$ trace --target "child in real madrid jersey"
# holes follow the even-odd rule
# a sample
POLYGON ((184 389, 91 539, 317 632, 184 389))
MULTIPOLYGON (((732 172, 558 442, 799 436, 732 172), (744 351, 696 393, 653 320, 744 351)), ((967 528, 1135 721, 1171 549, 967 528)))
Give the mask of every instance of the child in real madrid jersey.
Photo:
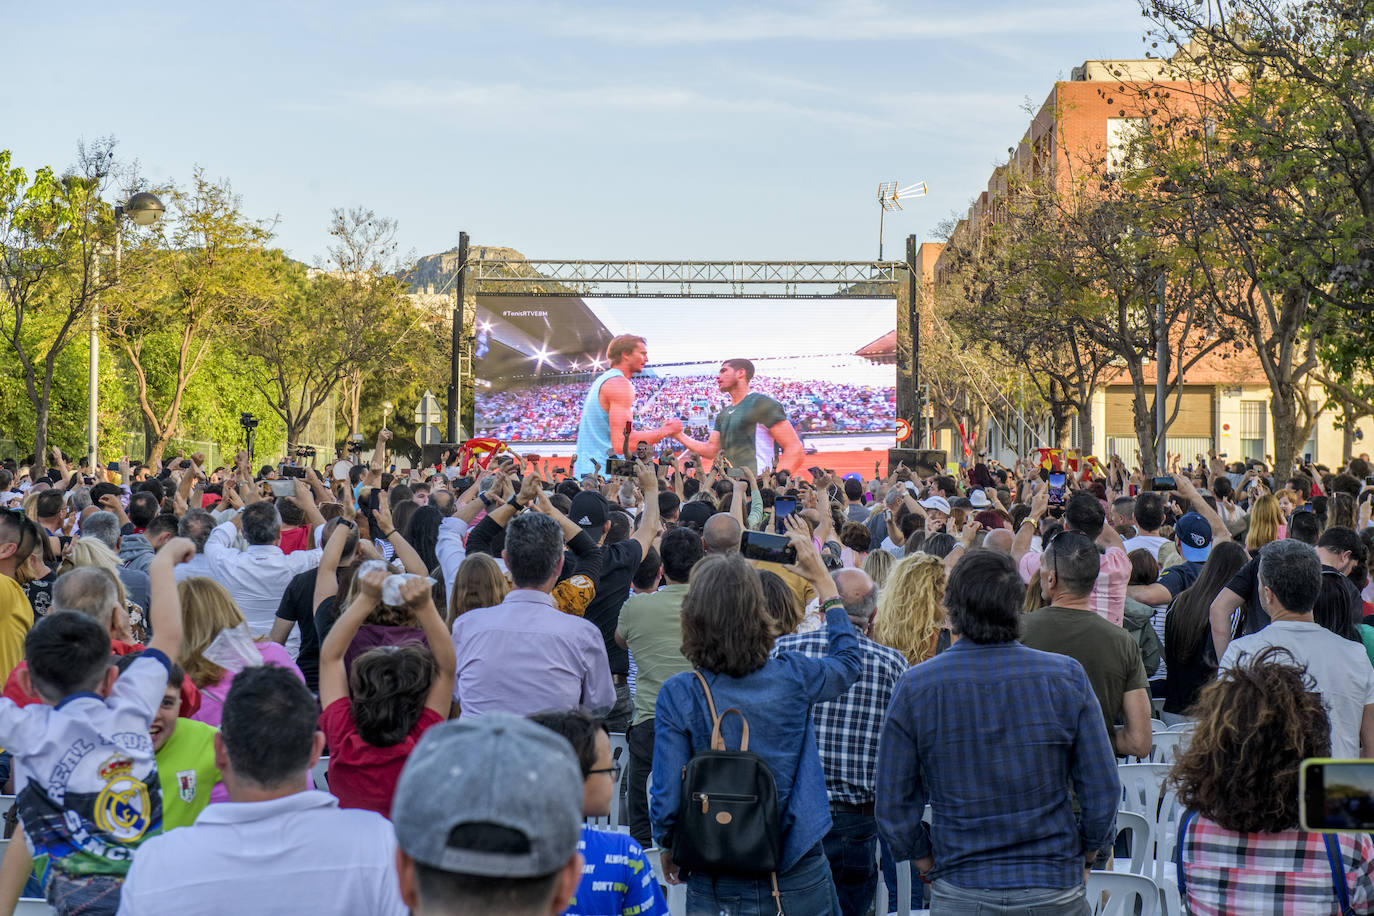
POLYGON ((24 640, 28 666, 20 686, 42 698, 42 705, 20 706, 0 697, 0 745, 12 751, 19 818, 32 855, 49 857, 44 896, 59 914, 114 914, 118 907, 120 886, 139 844, 162 830, 162 797, 150 728, 167 688, 168 672, 182 639, 181 611, 173 571, 176 564, 190 559, 196 551, 193 542, 177 537, 162 547, 150 566, 152 636, 145 651, 120 674, 114 666, 109 635, 96 621, 80 612, 59 611, 43 617, 24 640))

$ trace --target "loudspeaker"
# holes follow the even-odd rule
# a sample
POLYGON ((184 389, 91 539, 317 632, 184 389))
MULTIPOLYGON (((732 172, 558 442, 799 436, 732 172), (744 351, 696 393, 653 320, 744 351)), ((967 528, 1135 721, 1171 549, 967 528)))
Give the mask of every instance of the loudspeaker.
POLYGON ((926 450, 895 448, 889 448, 888 453, 888 465, 889 469, 899 465, 904 465, 923 477, 946 473, 947 455, 946 450, 926 450))
POLYGON ((442 442, 420 446, 420 467, 433 467, 439 464, 443 459, 444 451, 450 450, 456 453, 460 445, 455 443, 445 443, 442 442))

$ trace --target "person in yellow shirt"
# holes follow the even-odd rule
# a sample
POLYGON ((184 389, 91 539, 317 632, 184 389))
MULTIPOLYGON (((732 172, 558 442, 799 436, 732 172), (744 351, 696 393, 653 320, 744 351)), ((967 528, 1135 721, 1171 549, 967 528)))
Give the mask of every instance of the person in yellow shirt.
POLYGON ((25 593, 17 580, 17 572, 38 545, 40 533, 36 525, 18 510, 0 509, 0 682, 2 682, 24 657, 24 639, 33 622, 33 610, 25 593))

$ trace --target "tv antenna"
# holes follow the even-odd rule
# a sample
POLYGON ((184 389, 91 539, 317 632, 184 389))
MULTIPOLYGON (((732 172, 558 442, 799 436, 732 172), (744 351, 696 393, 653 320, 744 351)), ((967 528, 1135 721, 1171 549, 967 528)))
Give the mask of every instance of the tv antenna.
POLYGON ((907 199, 913 199, 928 196, 928 185, 923 181, 900 189, 897 181, 880 183, 877 197, 880 204, 880 234, 878 258, 879 263, 883 260, 883 244, 885 213, 891 210, 902 210, 901 201, 907 199))

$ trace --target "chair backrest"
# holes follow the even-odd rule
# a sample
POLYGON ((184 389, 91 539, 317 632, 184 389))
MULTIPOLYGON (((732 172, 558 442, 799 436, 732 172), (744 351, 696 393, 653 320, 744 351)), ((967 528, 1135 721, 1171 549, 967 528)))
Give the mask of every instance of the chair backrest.
POLYGON ((1123 795, 1121 808, 1144 816, 1153 823, 1157 820, 1163 783, 1171 768, 1168 764, 1157 763, 1118 763, 1118 773, 1122 786, 1123 795))
POLYGON ((1169 726, 1168 731, 1178 731, 1185 732, 1190 731, 1196 727, 1196 720, 1188 719, 1169 726))
POLYGON ((1087 883, 1087 897, 1097 916, 1157 916, 1160 904, 1158 889, 1151 878, 1134 874, 1093 870, 1089 875, 1087 883), (1105 894, 1107 900, 1101 902, 1105 894))
POLYGON ((912 884, 911 863, 907 861, 895 861, 897 885, 896 889, 887 888, 883 873, 881 858, 881 844, 879 844, 878 861, 879 866, 875 913, 879 916, 883 914, 897 914, 897 916, 912 916, 912 884), (895 899, 892 897, 895 890, 895 899))
POLYGON ((624 733, 609 732, 612 762, 619 765, 621 769, 620 774, 616 781, 612 795, 610 812, 609 816, 586 818, 585 822, 603 829, 608 829, 628 833, 628 823, 622 819, 622 792, 629 759, 628 743, 624 733))
POLYGON ((1191 738, 1191 729, 1179 730, 1154 731, 1152 738, 1152 747, 1149 762, 1164 763, 1172 765, 1187 746, 1191 738))
POLYGON ((670 885, 663 874, 661 863, 661 850, 655 847, 644 850, 646 857, 650 863, 655 879, 661 887, 666 889, 666 899, 670 916, 686 916, 686 884, 670 885))
POLYGON ((57 911, 52 909, 45 899, 39 898, 20 898, 13 912, 14 916, 50 916, 57 911))
POLYGON ((329 756, 321 756, 314 766, 311 769, 311 775, 316 789, 322 791, 329 791, 328 787, 327 774, 329 760, 329 756))
POLYGON ((1129 831, 1131 835, 1130 840, 1131 857, 1128 871, 1132 874, 1150 875, 1153 870, 1153 863, 1151 859, 1154 853, 1152 823, 1140 814, 1128 811, 1118 811, 1116 815, 1118 838, 1122 832, 1129 831))

